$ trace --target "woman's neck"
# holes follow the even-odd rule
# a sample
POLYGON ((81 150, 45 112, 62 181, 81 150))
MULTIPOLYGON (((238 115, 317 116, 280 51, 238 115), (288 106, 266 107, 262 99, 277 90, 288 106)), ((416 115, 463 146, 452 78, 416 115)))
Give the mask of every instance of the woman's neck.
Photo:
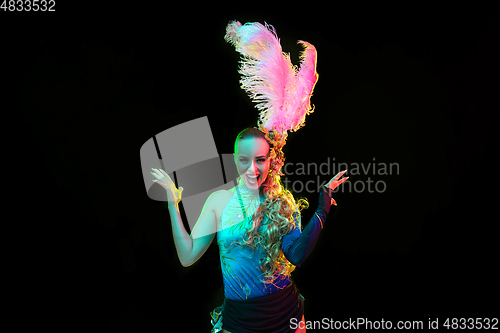
POLYGON ((240 178, 238 185, 238 186, 243 197, 252 201, 256 199, 259 203, 260 201, 260 190, 259 188, 255 189, 252 189, 248 188, 244 181, 240 178))

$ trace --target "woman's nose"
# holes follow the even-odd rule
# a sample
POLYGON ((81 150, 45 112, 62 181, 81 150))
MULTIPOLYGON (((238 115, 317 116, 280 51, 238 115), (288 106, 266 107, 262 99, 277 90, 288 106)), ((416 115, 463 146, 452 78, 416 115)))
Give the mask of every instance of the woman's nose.
POLYGON ((252 162, 249 168, 250 171, 254 172, 258 170, 257 165, 254 160, 253 162, 252 160, 252 162))

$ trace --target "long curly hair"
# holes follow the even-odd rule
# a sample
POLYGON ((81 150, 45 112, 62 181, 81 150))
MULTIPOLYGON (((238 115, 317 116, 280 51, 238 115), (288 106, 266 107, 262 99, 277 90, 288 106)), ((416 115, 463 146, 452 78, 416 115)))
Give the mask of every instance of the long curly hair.
POLYGON ((262 283, 272 283, 278 275, 290 275, 296 267, 287 260, 281 248, 282 237, 290 232, 295 228, 294 219, 299 219, 301 210, 308 208, 309 204, 305 198, 300 198, 297 202, 290 191, 284 188, 280 176, 284 175, 281 171, 285 159, 282 148, 286 141, 286 136, 274 131, 269 132, 265 127, 259 125, 259 128, 247 128, 238 134, 235 143, 235 149, 239 140, 250 138, 263 138, 270 144, 270 164, 269 173, 260 188, 260 192, 263 196, 264 200, 254 213, 252 227, 243 234, 243 241, 235 241, 240 245, 246 245, 253 249, 261 248, 264 255, 259 262, 263 273, 262 283))

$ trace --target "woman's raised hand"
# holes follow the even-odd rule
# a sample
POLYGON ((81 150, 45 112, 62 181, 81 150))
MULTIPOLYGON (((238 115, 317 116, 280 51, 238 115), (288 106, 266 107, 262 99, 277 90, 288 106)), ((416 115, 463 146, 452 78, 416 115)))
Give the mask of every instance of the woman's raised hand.
POLYGON ((180 202, 183 189, 182 187, 176 188, 174 183, 166 172, 161 169, 157 169, 151 168, 155 172, 151 172, 158 180, 152 180, 161 186, 166 190, 167 194, 167 199, 169 203, 174 203, 176 204, 180 202))
MULTIPOLYGON (((336 175, 325 185, 324 186, 333 190, 349 178, 350 177, 340 179, 342 176, 347 170, 345 170, 340 172, 336 175)), ((332 197, 332 204, 337 205, 334 199, 332 197)))

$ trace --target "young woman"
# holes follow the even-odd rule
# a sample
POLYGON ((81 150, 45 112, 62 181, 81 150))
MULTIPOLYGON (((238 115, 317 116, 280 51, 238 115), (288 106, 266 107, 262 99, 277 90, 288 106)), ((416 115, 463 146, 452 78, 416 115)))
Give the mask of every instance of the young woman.
POLYGON ((227 27, 225 39, 233 44, 243 56, 240 72, 243 76, 242 87, 258 103, 257 108, 261 110, 258 128, 246 128, 236 137, 234 148, 234 159, 239 175, 237 186, 229 190, 216 191, 209 196, 190 236, 186 231, 181 220, 178 205, 181 199, 183 188, 177 189, 168 175, 162 170, 153 170, 158 182, 167 192, 174 241, 181 264, 187 267, 197 261, 205 252, 216 235, 219 248, 225 295, 224 304, 211 312, 213 332, 238 333, 273 332, 305 332, 304 301, 290 275, 297 265, 301 265, 314 247, 332 204, 336 204, 330 192, 349 178, 341 178, 345 171, 339 173, 323 186, 315 214, 302 231, 300 210, 308 205, 306 200, 295 200, 291 193, 283 187, 280 179, 284 158, 282 150, 287 138, 287 131, 295 131, 304 125, 305 116, 311 112, 309 100, 318 77, 316 70, 316 50, 310 43, 299 41, 305 46, 299 71, 292 65, 289 56, 283 54, 274 27, 257 23, 242 24, 233 20, 227 27))
POLYGON ((307 203, 302 200, 296 202, 290 192, 284 189, 274 167, 280 155, 267 134, 256 128, 247 128, 240 133, 235 142, 234 158, 239 174, 238 185, 229 190, 216 191, 209 196, 191 235, 186 232, 178 208, 183 188, 177 189, 168 175, 162 170, 155 170, 154 175, 160 185, 166 189, 174 241, 181 264, 186 267, 191 265, 201 257, 216 236, 219 247, 225 294, 225 304, 212 312, 215 333, 222 327, 222 332, 305 332, 303 309, 303 299, 290 277, 296 265, 302 264, 315 245, 332 204, 331 191, 350 177, 340 179, 345 170, 332 178, 321 193, 318 208, 305 228, 301 233, 300 211, 307 203))

